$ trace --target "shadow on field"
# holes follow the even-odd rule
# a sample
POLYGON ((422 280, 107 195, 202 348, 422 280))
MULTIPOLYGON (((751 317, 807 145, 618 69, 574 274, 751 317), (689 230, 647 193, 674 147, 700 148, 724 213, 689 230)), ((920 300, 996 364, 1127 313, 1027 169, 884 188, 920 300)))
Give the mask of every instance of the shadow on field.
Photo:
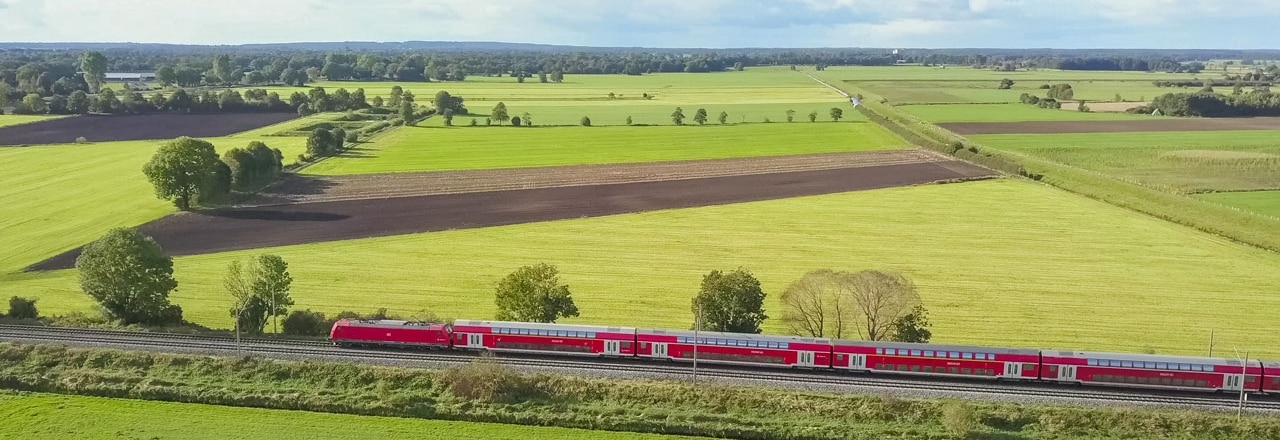
POLYGON ((206 216, 240 220, 294 221, 321 222, 339 221, 349 219, 349 215, 319 212, 271 210, 212 210, 208 211, 198 211, 194 213, 206 216))

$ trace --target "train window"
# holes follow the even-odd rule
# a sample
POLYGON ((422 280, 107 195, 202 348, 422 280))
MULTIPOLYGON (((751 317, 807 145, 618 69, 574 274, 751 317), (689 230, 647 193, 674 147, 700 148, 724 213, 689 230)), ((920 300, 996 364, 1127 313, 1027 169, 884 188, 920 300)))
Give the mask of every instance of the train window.
POLYGON ((910 368, 910 371, 913 372, 920 372, 920 366, 916 365, 912 365, 910 368))
POLYGON ((962 358, 965 359, 973 359, 973 355, 972 353, 964 352, 966 353, 962 353, 962 358))
POLYGON ((837 360, 839 361, 843 361, 845 357, 843 354, 838 354, 837 356, 837 360))
POLYGON ((948 352, 948 358, 957 359, 960 357, 959 354, 959 352, 948 352))
POLYGON ((921 356, 922 354, 921 350, 910 350, 910 356, 921 356))
POLYGON ((1097 360, 1095 359, 1088 359, 1087 361, 1087 365, 1092 366, 1096 366, 1097 364, 1097 360))
POLYGON ((1122 361, 1122 365, 1120 365, 1124 368, 1129 368, 1133 367, 1133 365, 1131 361, 1122 361))
POLYGON ((648 347, 648 343, 646 342, 641 342, 640 344, 640 348, 643 349, 647 349, 648 347))
POLYGON ((961 369, 961 374, 967 375, 971 375, 972 374, 972 370, 969 368, 965 368, 961 369))
POLYGON ((1190 371, 1190 365, 1188 364, 1179 364, 1177 368, 1181 371, 1190 371))
POLYGON ((1207 387, 1207 382, 1202 380, 1197 380, 1196 382, 1196 386, 1199 387, 1207 387))
POLYGON ((621 347, 621 348, 628 349, 630 349, 632 344, 630 341, 624 341, 620 343, 621 347))
POLYGON ((1168 364, 1162 362, 1157 364, 1157 368, 1160 369, 1168 369, 1168 364))
POLYGON ((1172 384, 1174 386, 1180 386, 1178 387, 1184 386, 1184 381, 1181 379, 1173 379, 1172 384))
POLYGON ((958 369, 955 367, 949 367, 948 369, 948 373, 951 374, 958 374, 958 369))
POLYGON ((924 351, 923 352, 923 356, 928 357, 934 357, 934 351, 930 350, 926 350, 924 351))
POLYGON ((884 353, 884 349, 882 348, 877 348, 876 350, 876 354, 881 355, 885 354, 884 353))

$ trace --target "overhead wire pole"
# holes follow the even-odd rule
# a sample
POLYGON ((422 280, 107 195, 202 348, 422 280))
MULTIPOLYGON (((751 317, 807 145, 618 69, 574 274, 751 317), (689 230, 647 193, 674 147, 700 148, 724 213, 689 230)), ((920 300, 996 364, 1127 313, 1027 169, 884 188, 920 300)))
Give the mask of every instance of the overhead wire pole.
POLYGON ((697 314, 695 318, 695 336, 693 346, 693 384, 697 385, 697 368, 698 350, 699 334, 701 325, 702 309, 702 304, 699 300, 697 314))
POLYGON ((1249 376, 1248 371, 1248 364, 1247 364, 1249 356, 1247 349, 1246 351, 1242 363, 1244 374, 1241 380, 1240 386, 1239 403, 1237 417, 1238 422, 1241 420, 1244 407, 1246 403, 1245 384, 1249 376))

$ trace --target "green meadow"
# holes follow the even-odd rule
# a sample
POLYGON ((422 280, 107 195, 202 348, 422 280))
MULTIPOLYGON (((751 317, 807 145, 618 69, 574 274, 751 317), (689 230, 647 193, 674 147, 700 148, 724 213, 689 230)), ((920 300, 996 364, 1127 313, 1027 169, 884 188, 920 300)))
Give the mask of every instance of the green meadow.
MULTIPOLYGON (((715 269, 749 268, 761 279, 766 293, 766 332, 782 332, 779 294, 806 271, 824 268, 846 270, 899 269, 916 282, 932 317, 935 342, 1199 354, 1213 330, 1221 348, 1234 347, 1263 356, 1280 356, 1272 337, 1280 328, 1274 317, 1280 310, 1280 296, 1251 295, 1248 307, 1238 307, 1239 293, 1280 290, 1279 256, 1038 184, 1008 179, 959 184, 931 185, 647 213, 294 246, 177 258, 174 265, 180 285, 173 297, 190 321, 227 328, 229 298, 220 283, 229 261, 258 253, 277 253, 290 263, 296 308, 326 311, 388 309, 403 316, 487 318, 494 316, 493 286, 502 276, 523 265, 545 262, 557 265, 583 316, 561 322, 687 328, 693 320, 688 304, 704 274, 715 269)), ((50 314, 90 310, 90 300, 78 289, 74 271, 7 276, 6 289, 39 297, 41 309, 50 314)))
POLYGON ((692 126, 620 127, 403 127, 383 135, 339 157, 327 159, 306 168, 304 172, 312 174, 358 174, 392 172, 477 169, 610 163, 624 163, 762 156, 901 148, 905 146, 902 140, 876 124, 865 122, 846 122, 834 123, 828 122, 692 126))
POLYGON ((0 114, 0 127, 9 126, 41 121, 60 117, 61 116, 34 115, 6 115, 0 114))
POLYGON ((959 104, 937 105, 899 105, 896 109, 933 123, 982 122, 1028 122, 1051 121, 1124 121, 1158 119, 1168 117, 1111 112, 1081 112, 1070 106, 1059 109, 1045 109, 1017 102, 1016 104, 959 104))
POLYGON ((224 439, 230 436, 244 440, 305 439, 323 439, 346 440, 355 436, 361 439, 446 438, 462 440, 523 440, 531 438, 629 440, 682 439, 686 437, 548 427, 338 414, 109 398, 44 394, 0 393, 0 437, 33 440, 96 439, 224 439))
POLYGON ((1212 202, 1219 203, 1270 216, 1280 218, 1280 191, 1246 191, 1244 192, 1228 192, 1200 194, 1196 197, 1212 202))

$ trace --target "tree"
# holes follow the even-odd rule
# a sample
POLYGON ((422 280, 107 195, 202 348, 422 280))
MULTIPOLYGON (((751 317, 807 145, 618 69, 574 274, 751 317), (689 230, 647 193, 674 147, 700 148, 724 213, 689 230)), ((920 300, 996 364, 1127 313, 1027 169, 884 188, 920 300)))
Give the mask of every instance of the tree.
POLYGON ((843 116, 843 110, 837 107, 833 107, 830 111, 830 115, 833 121, 834 122, 839 121, 843 116))
POLYGON ((696 110, 693 120, 700 125, 704 125, 706 123, 708 115, 706 110, 704 108, 700 108, 696 110))
POLYGON ((591 119, 587 116, 585 116, 580 120, 580 124, 587 127, 591 126, 591 119))
POLYGON ((444 126, 452 126, 453 116, 454 118, 454 113, 453 109, 446 108, 442 113, 444 120, 444 126))
POLYGON ((766 295, 761 289, 759 281, 746 269, 740 268, 726 274, 716 269, 703 277, 700 290, 693 300, 691 309, 695 315, 701 313, 704 330, 743 333, 760 333, 760 325, 767 317, 763 310, 763 302, 766 295))
POLYGON ((402 87, 398 85, 392 87, 389 96, 387 103, 388 107, 396 108, 400 107, 401 102, 403 93, 402 87))
POLYGON ((32 114, 42 114, 47 113, 48 110, 46 101, 37 93, 31 93, 24 96, 21 105, 24 110, 32 114))
POLYGON ((7 317, 13 319, 35 319, 39 317, 39 314, 35 304, 37 300, 14 296, 9 299, 9 309, 7 317))
POLYGON ((895 323, 905 315, 910 313, 921 302, 914 283, 897 272, 873 270, 864 270, 853 275, 851 281, 851 292, 855 302, 859 327, 858 333, 864 340, 883 340, 892 337, 895 323))
POLYGON ((452 96, 449 92, 441 90, 437 93, 433 101, 437 112, 443 113, 446 110, 453 110, 453 112, 460 114, 466 114, 467 112, 463 104, 464 99, 459 96, 452 96))
POLYGON ((854 312, 856 308, 851 294, 852 284, 852 274, 848 272, 837 272, 826 268, 805 273, 802 278, 790 284, 782 294, 781 299, 784 308, 782 320, 791 330, 792 334, 819 337, 844 338, 855 323, 854 312))
POLYGON ((521 125, 521 118, 519 117, 513 117, 511 120, 511 124, 516 127, 522 126, 521 125))
POLYGON ((718 116, 718 122, 722 125, 726 124, 728 116, 729 116, 727 112, 726 111, 722 111, 718 116))
POLYGON ((677 107, 671 115, 672 120, 675 125, 682 125, 684 120, 685 116, 681 107, 677 107))
POLYGON ((10 92, 10 89, 7 83, 0 79, 0 114, 3 108, 8 105, 9 101, 8 96, 10 92))
POLYGON ((790 123, 794 121, 794 117, 796 112, 793 110, 788 109, 785 113, 786 113, 786 119, 788 123, 790 123))
POLYGON ((74 114, 83 114, 89 111, 90 100, 85 92, 77 90, 70 95, 67 104, 67 111, 74 114))
POLYGON ((317 128, 312 131, 307 140, 307 154, 313 157, 322 157, 329 156, 337 152, 334 140, 334 136, 331 131, 321 128, 317 128))
POLYGON ((165 65, 160 67, 156 71, 156 80, 163 86, 167 87, 177 83, 177 74, 175 70, 172 66, 165 65))
POLYGON ((816 120, 818 116, 818 112, 816 111, 812 111, 812 112, 808 114, 808 119, 812 122, 816 122, 816 120))
POLYGON ((384 106, 384 101, 382 97, 380 96, 376 96, 369 101, 371 101, 371 105, 376 108, 380 108, 384 106))
POLYGON ((305 336, 324 336, 328 335, 332 325, 321 312, 316 312, 309 310, 296 310, 290 313, 282 322, 283 333, 286 335, 305 336))
POLYGON ((225 84, 231 84, 236 79, 232 73, 232 68, 230 55, 226 54, 219 54, 213 57, 213 73, 225 84))
POLYGON ((80 68, 84 73, 84 78, 89 87, 89 91, 93 93, 98 93, 102 84, 105 82, 105 74, 107 67, 107 59, 102 53, 95 51, 90 51, 83 54, 81 58, 80 68))
POLYGON ((625 124, 629 126, 634 124, 631 116, 629 115, 628 115, 625 121, 625 124))
MULTIPOLYGON (((234 299, 231 317, 238 319, 239 329, 254 333, 262 333, 268 319, 284 316, 288 311, 288 307, 294 304, 289 294, 292 279, 288 271, 288 264, 277 255, 265 254, 250 259, 243 265, 237 260, 230 262, 224 282, 224 286, 234 299)), ((279 330, 273 326, 273 332, 279 330)))
POLYGON ((181 137, 162 145, 144 167, 143 172, 154 187, 158 198, 171 201, 181 210, 188 210, 193 201, 199 201, 201 195, 206 195, 214 188, 215 168, 220 161, 213 145, 207 141, 186 137, 181 137))
POLYGON ((413 104, 406 101, 401 103, 399 111, 399 114, 405 125, 416 125, 416 118, 414 112, 413 104))
POLYGON ((91 101, 90 107, 93 112, 102 113, 114 113, 120 104, 119 100, 111 89, 106 89, 101 91, 98 95, 94 97, 91 101))
POLYGON ((926 343, 931 339, 932 334, 929 328, 931 325, 927 317, 927 311, 923 305, 917 304, 910 312, 900 317, 894 321, 892 326, 893 332, 892 340, 899 342, 926 343))
POLYGON ((133 324, 163 325, 180 323, 182 312, 180 308, 169 303, 168 295, 179 285, 173 277, 172 261, 152 238, 142 234, 133 228, 114 228, 97 240, 86 245, 75 263, 81 289, 101 306, 108 318, 126 325, 133 324))
POLYGON ((560 317, 579 317, 579 311, 572 299, 568 286, 559 283, 558 269, 554 266, 543 263, 535 265, 522 267, 503 278, 496 286, 496 304, 499 310, 497 316, 499 320, 549 323, 554 322, 560 317))
POLYGON ((511 120, 505 103, 499 101, 495 106, 491 112, 490 119, 495 122, 501 125, 511 120))
POLYGON ((1007 78, 1003 78, 998 88, 999 89, 1004 90, 1011 89, 1015 82, 1007 78))

